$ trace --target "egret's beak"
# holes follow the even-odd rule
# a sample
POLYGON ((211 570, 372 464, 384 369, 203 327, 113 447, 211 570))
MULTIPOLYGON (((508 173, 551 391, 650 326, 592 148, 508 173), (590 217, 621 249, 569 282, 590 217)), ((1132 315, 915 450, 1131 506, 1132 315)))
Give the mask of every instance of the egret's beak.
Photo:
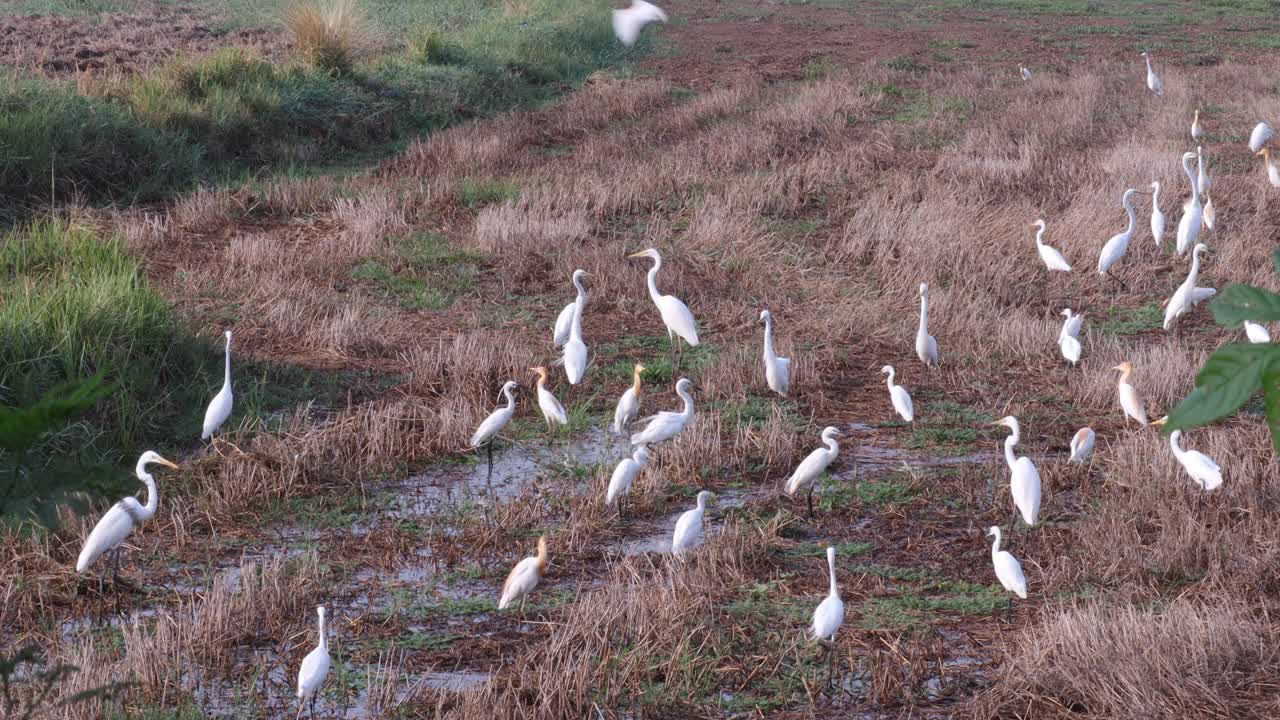
POLYGON ((989 423, 989 425, 994 426, 1002 426, 1005 424, 1001 421, 997 421, 989 423))
POLYGON ((1111 368, 1111 369, 1119 371, 1124 371, 1125 367, 1121 365, 1118 365, 1111 368))
POLYGON ((164 465, 173 469, 179 469, 179 466, 165 458, 161 457, 157 457, 154 462, 164 465))
POLYGON ((640 252, 634 253, 627 256, 629 258, 637 258, 646 256, 646 251, 642 251, 640 252))
POLYGON ((1150 424, 1154 426, 1164 426, 1168 421, 1168 415, 1157 420, 1151 422, 1150 424))

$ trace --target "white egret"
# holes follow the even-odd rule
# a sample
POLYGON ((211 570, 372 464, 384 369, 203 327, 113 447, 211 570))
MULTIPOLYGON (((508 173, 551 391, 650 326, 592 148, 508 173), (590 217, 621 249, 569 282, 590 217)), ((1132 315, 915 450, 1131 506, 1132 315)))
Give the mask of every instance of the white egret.
POLYGON ((1268 329, 1263 325, 1249 321, 1244 321, 1243 324, 1247 338, 1252 343, 1271 343, 1271 336, 1268 329))
POLYGON ((1000 550, 1002 535, 999 526, 990 526, 986 536, 994 536, 992 548, 992 562, 997 578, 1004 589, 1023 599, 1027 599, 1026 580, 1019 561, 1006 551, 1000 550))
POLYGON ((1152 208, 1150 224, 1154 241, 1158 247, 1162 247, 1162 238, 1166 228, 1166 217, 1159 205, 1159 195, 1161 186, 1158 180, 1151 183, 1152 195, 1152 208))
POLYGON ((915 344, 916 353, 920 360, 930 367, 937 367, 939 363, 939 356, 936 339, 928 333, 928 308, 929 292, 927 283, 922 283, 919 288, 921 302, 920 309, 920 319, 915 344))
POLYGON ((677 367, 676 363, 677 335, 692 347, 699 344, 697 325, 691 312, 684 302, 674 296, 660 294, 656 285, 656 277, 662 265, 662 258, 658 250, 651 248, 631 255, 630 258, 647 257, 654 261, 647 275, 647 284, 650 296, 660 313, 661 318, 667 329, 673 355, 673 369, 677 367))
POLYGON ((1205 200, 1202 212, 1202 228, 1211 232, 1214 230, 1216 220, 1216 210, 1211 197, 1206 192, 1205 200))
POLYGON ((1033 76, 1032 72, 1029 68, 1020 65, 1019 70, 1021 78, 1025 81, 1031 80, 1033 76))
POLYGON ((587 349, 583 340, 581 324, 584 302, 575 303, 575 308, 571 320, 569 337, 565 344, 561 361, 565 368, 567 378, 571 385, 577 385, 582 381, 587 363, 587 349))
POLYGON ((1207 193, 1212 184, 1211 180, 1206 171, 1203 156, 1202 147, 1198 145, 1196 149, 1197 167, 1196 189, 1202 195, 1207 193))
POLYGON ((469 441, 470 447, 478 448, 482 445, 487 445, 488 463, 488 475, 492 475, 492 459, 493 445, 496 440, 497 436, 514 415, 515 407, 515 399, 511 391, 518 385, 515 381, 508 380, 501 388, 498 395, 499 401, 505 395, 507 404, 496 409, 481 423, 469 441))
POLYGON ((1132 198, 1137 191, 1131 188, 1125 191, 1122 197, 1122 204, 1127 214, 1128 222, 1127 229, 1123 232, 1112 236, 1104 246, 1100 254, 1097 268, 1098 274, 1108 274, 1111 267, 1123 257, 1127 250, 1128 245, 1134 233, 1136 221, 1132 198))
POLYGON ((1142 399, 1133 386, 1129 383, 1132 373, 1132 364, 1128 361, 1124 361, 1111 369, 1120 371, 1121 375, 1118 381, 1118 393, 1119 401, 1126 418, 1126 426, 1130 417, 1135 420, 1142 426, 1146 426, 1149 422, 1142 399))
POLYGON ((223 333, 226 340, 224 374, 224 383, 222 387, 212 400, 207 408, 204 420, 201 439, 208 440, 218 430, 231 414, 233 402, 233 398, 231 382, 231 343, 232 333, 228 330, 223 333))
POLYGON ((1070 308, 1066 308, 1060 313, 1065 319, 1058 337, 1058 342, 1062 356, 1073 365, 1079 362, 1082 351, 1082 346, 1078 338, 1084 316, 1074 313, 1070 308))
MULTIPOLYGON (((1223 481, 1221 467, 1214 461, 1206 455, 1196 450, 1185 450, 1180 446, 1181 430, 1174 430, 1169 437, 1170 447, 1175 457, 1195 483, 1204 491, 1211 491, 1221 486, 1223 481)), ((1169 420, 1167 416, 1152 423, 1154 425, 1163 425, 1169 420)))
POLYGON ((1082 427, 1073 436, 1070 442, 1070 454, 1068 462, 1071 463, 1081 464, 1085 462, 1092 453, 1096 442, 1096 433, 1089 427, 1082 427))
POLYGON ((1146 63, 1146 84, 1149 90, 1158 96, 1163 96, 1164 92, 1162 83, 1159 77, 1152 68, 1149 52, 1144 51, 1142 55, 1146 63))
POLYGON ((613 431, 617 434, 622 434, 627 426, 637 417, 640 407, 641 383, 641 375, 646 369, 644 365, 636 363, 633 368, 633 383, 620 397, 614 414, 613 431))
POLYGON ((655 444, 671 439, 684 430, 694 417, 694 403, 689 391, 692 382, 686 378, 679 378, 675 390, 683 402, 683 408, 680 412, 662 411, 638 422, 646 423, 644 429, 632 434, 630 441, 632 445, 655 444))
POLYGON ((613 29, 619 41, 628 46, 633 46, 644 26, 651 22, 659 21, 664 22, 668 20, 667 15, 658 7, 644 0, 633 0, 631 7, 624 9, 614 9, 612 17, 613 29))
POLYGON ((520 604, 520 610, 523 614, 528 595, 535 589, 546 569, 548 563, 546 535, 539 537, 536 556, 527 557, 523 559, 513 567, 504 583, 498 606, 498 610, 504 610, 518 600, 520 604))
POLYGON ((330 667, 331 661, 329 656, 325 622, 326 610, 324 606, 318 606, 318 645, 305 656, 298 673, 297 697, 299 701, 298 717, 300 718, 303 704, 309 702, 310 706, 309 717, 315 717, 315 698, 324 682, 330 667))
POLYGON ((1191 135, 1194 141, 1199 141, 1203 135, 1203 131, 1199 119, 1199 110, 1195 109, 1193 117, 1193 121, 1190 129, 1191 135))
POLYGON ((1192 152, 1186 152, 1182 158, 1184 172, 1188 178, 1191 188, 1191 197, 1188 204, 1184 206, 1184 212, 1178 223, 1176 249, 1179 255, 1185 254, 1196 242, 1202 225, 1202 207, 1198 191, 1198 181, 1191 167, 1191 162, 1197 155, 1192 152))
POLYGON ((831 662, 829 667, 828 682, 830 678, 834 661, 834 637, 842 624, 844 616, 844 606, 838 590, 835 568, 835 558, 836 552, 834 547, 828 545, 826 552, 829 575, 829 593, 817 607, 814 612, 812 623, 812 635, 816 641, 828 641, 828 652, 831 662))
POLYGON ((841 433, 838 428, 828 426, 821 432, 821 440, 825 447, 813 450, 795 469, 785 485, 786 494, 792 497, 803 488, 808 491, 807 502, 809 517, 814 517, 812 499, 814 486, 818 478, 837 457, 839 450, 839 445, 836 439, 841 433))
POLYGON ((769 388, 781 396, 785 397, 789 389, 791 359, 782 357, 778 357, 773 347, 772 334, 772 316, 768 310, 763 310, 759 316, 764 325, 763 356, 766 382, 769 388))
POLYGON ((1217 291, 1211 288, 1196 288, 1202 253, 1208 252, 1208 247, 1202 243, 1197 243, 1192 252, 1192 263, 1188 275, 1167 303, 1163 326, 1166 331, 1172 330, 1173 326, 1180 317, 1187 312, 1198 302, 1196 291, 1203 290, 1209 292, 1199 294, 1199 298, 1212 297, 1217 291))
POLYGON ((1011 431, 1004 443, 1005 458, 1011 474, 1010 487, 1016 511, 1020 512, 1025 523, 1029 526, 1034 526, 1037 522, 1041 501, 1041 479, 1033 462, 1027 456, 1015 457, 1013 449, 1020 441, 1020 426, 1015 416, 1008 416, 991 424, 1007 426, 1011 431))
POLYGON ((1280 188, 1280 171, 1274 163, 1271 158, 1270 148, 1263 147, 1257 154, 1264 158, 1264 164, 1268 177, 1269 182, 1272 187, 1280 188))
POLYGON ((696 507, 681 514, 678 519, 674 529, 672 546, 673 552, 677 557, 683 558, 685 553, 696 548, 704 542, 703 518, 707 502, 712 494, 705 490, 698 493, 696 507))
POLYGON ((135 475, 147 487, 147 500, 144 506, 135 497, 129 496, 114 504, 101 518, 87 537, 77 560, 76 571, 83 572, 107 552, 114 552, 114 563, 113 582, 118 582, 121 545, 134 528, 153 517, 158 507, 158 492, 154 478, 147 470, 148 465, 154 463, 177 469, 177 465, 152 451, 142 453, 135 467, 135 475))
POLYGON ((1046 226, 1044 219, 1038 219, 1031 225, 1038 228, 1035 237, 1035 242, 1040 257, 1050 271, 1070 272, 1072 268, 1061 253, 1056 249, 1042 242, 1046 226))
POLYGON ((887 383, 893 408, 906 422, 912 422, 914 417, 913 405, 912 400, 907 390, 901 386, 894 383, 895 371, 892 365, 887 365, 882 368, 882 374, 888 374, 887 383))
POLYGON ((632 457, 621 460, 614 469, 607 487, 605 502, 606 506, 616 503, 620 520, 623 514, 623 507, 622 498, 628 493, 634 481, 641 471, 649 458, 647 446, 639 444, 634 451, 632 457))
POLYGON ((571 281, 577 292, 575 300, 566 305, 559 314, 554 327, 553 344, 558 348, 564 345, 568 340, 575 311, 585 305, 585 290, 581 283, 581 278, 587 274, 585 270, 577 269, 572 273, 571 281))
POLYGON ((1270 126, 1265 122, 1260 122, 1252 129, 1249 141, 1249 147, 1251 152, 1258 153, 1263 147, 1273 136, 1274 132, 1270 126))
POLYGON ((545 386, 548 374, 546 367, 538 366, 529 370, 539 376, 536 384, 537 400, 540 410, 550 430, 554 423, 564 425, 568 424, 567 414, 563 406, 545 386))

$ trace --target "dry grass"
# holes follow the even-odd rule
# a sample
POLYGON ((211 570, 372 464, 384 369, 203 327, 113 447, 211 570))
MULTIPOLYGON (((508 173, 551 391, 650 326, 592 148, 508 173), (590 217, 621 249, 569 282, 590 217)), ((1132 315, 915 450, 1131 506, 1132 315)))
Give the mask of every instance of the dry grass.
POLYGON ((363 15, 356 0, 300 0, 287 8, 284 15, 284 23, 289 33, 294 50, 308 62, 320 69, 336 73, 350 72, 358 54, 369 40, 369 30, 363 15))

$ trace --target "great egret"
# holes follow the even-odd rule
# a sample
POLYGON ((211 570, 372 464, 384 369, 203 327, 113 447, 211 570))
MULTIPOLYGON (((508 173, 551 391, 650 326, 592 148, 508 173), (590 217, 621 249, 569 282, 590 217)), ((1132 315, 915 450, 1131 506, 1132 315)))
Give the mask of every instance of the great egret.
POLYGON ((315 717, 315 698, 327 675, 331 662, 328 650, 325 619, 326 611, 324 606, 318 606, 318 645, 305 656, 298 673, 297 697, 299 701, 298 717, 301 716, 303 703, 310 702, 310 717, 315 717))
MULTIPOLYGON (((828 594, 814 611, 812 623, 812 634, 815 640, 828 642, 828 652, 833 666, 834 663, 834 638, 843 621, 844 613, 844 606, 838 591, 835 568, 835 558, 836 552, 834 547, 828 546, 826 550, 830 584, 828 594)), ((832 673, 830 665, 828 679, 832 673)))
POLYGON ((660 8, 644 0, 633 0, 631 7, 624 9, 614 9, 612 17, 613 29, 619 41, 628 47, 634 45, 644 26, 651 22, 659 21, 666 22, 668 17, 660 8))
POLYGON ((492 476, 492 459, 493 445, 499 433, 514 415, 515 407, 515 399, 511 391, 518 385, 515 381, 509 380, 503 385, 498 394, 499 400, 505 395, 507 404, 496 409, 479 425, 469 442, 471 448, 478 448, 482 445, 486 445, 488 449, 488 475, 492 476))
POLYGON ((116 503, 101 518, 87 537, 77 560, 76 571, 83 572, 106 553, 114 551, 113 583, 118 581, 121 545, 134 528, 153 517, 158 506, 158 492, 154 478, 147 470, 148 465, 154 463, 177 469, 177 465, 152 451, 142 453, 135 467, 135 475, 147 487, 147 500, 144 506, 135 497, 129 496, 116 503))
POLYGON ((1070 308, 1065 308, 1060 314, 1066 317, 1058 337, 1060 351, 1064 358, 1074 365, 1079 362, 1082 351, 1082 346, 1078 338, 1084 316, 1075 314, 1070 308))
POLYGON ((1162 247, 1162 238, 1166 228, 1166 217, 1159 205, 1159 195, 1161 186, 1158 180, 1151 183, 1152 195, 1152 208, 1150 224, 1154 241, 1158 247, 1162 247))
POLYGON ((1195 109, 1193 117, 1193 121, 1190 129, 1191 135, 1194 141, 1199 141, 1203 135, 1203 131, 1199 119, 1199 110, 1195 109))
POLYGON ((1244 321, 1243 324, 1247 338, 1252 343, 1271 343, 1271 337, 1268 329, 1263 325, 1249 321, 1244 321))
POLYGON ((1057 249, 1043 243, 1042 239, 1046 226, 1044 219, 1038 219, 1030 226, 1038 228, 1035 237, 1035 241, 1040 258, 1050 271, 1071 272, 1071 266, 1057 249))
POLYGON ((640 444, 634 451, 632 457, 621 460, 614 469, 607 487, 605 505, 613 505, 616 501, 620 520, 623 514, 622 497, 628 493, 635 479, 649 459, 648 447, 640 444))
POLYGON ((925 282, 919 286, 920 301, 920 319, 915 344, 916 352, 921 361, 930 367, 937 367, 939 363, 939 356, 936 339, 928 333, 928 286, 925 282))
POLYGON ((647 445, 659 443, 671 439, 684 430, 694 417, 694 403, 689 391, 692 382, 686 378, 679 378, 675 390, 683 402, 683 408, 680 412, 662 411, 638 422, 646 423, 642 430, 632 435, 630 441, 632 445, 647 445))
MULTIPOLYGON (((1208 247, 1204 243, 1199 243, 1194 246, 1191 267, 1187 277, 1167 303, 1163 326, 1166 331, 1172 330, 1173 326, 1180 317, 1187 312, 1199 301, 1196 294, 1196 290, 1206 290, 1208 298, 1217 293, 1215 289, 1209 288, 1196 288, 1202 253, 1208 252, 1208 247)), ((1200 298, 1206 297, 1206 293, 1200 293, 1200 298)))
POLYGON ((1191 167, 1191 161, 1196 158, 1196 153, 1188 152, 1183 155, 1183 168, 1191 187, 1191 197, 1178 224, 1176 249, 1179 255, 1185 254, 1196 242, 1201 228, 1202 220, 1202 207, 1198 191, 1198 181, 1191 167))
POLYGON ((639 412, 640 406, 641 384, 641 375, 646 369, 644 365, 636 363, 633 368, 633 383, 620 397, 614 414, 613 431, 617 434, 622 434, 627 426, 635 419, 639 412))
POLYGON ((537 585, 545 571, 548 563, 546 535, 539 537, 536 556, 526 557, 514 566, 505 580, 497 608, 502 611, 518 600, 520 604, 520 610, 523 614, 527 597, 537 585))
POLYGON ((700 546, 704 542, 703 518, 707 502, 711 496, 711 492, 703 490, 698 493, 696 507, 681 514, 678 519, 674 529, 672 546, 673 552, 677 557, 683 558, 685 553, 700 546))
POLYGON ((1280 171, 1271 159, 1270 152, 1270 148, 1263 147, 1257 154, 1264 158, 1264 163, 1267 173, 1269 182, 1272 187, 1280 188, 1280 171))
POLYGON ((1081 464, 1085 462, 1092 453, 1096 442, 1096 433, 1089 427, 1082 427, 1073 436, 1070 442, 1070 450, 1069 463, 1081 464))
POLYGON ((1020 441, 1020 426, 1015 416, 1008 416, 991 424, 1007 426, 1011 431, 1004 443, 1004 455, 1011 474, 1010 485, 1011 493, 1017 511, 1021 513, 1024 522, 1029 526, 1034 526, 1037 522, 1041 501, 1041 479, 1033 462, 1027 456, 1015 457, 1013 449, 1020 441))
POLYGON ((1131 188, 1125 191, 1122 197, 1122 204, 1127 214, 1128 222, 1127 229, 1123 232, 1112 236, 1104 246, 1100 254, 1097 269, 1099 274, 1108 274, 1111 267, 1123 257, 1127 250, 1128 245, 1134 233, 1136 221, 1132 198, 1137 191, 1131 188))
POLYGON ((1260 122, 1252 129, 1249 141, 1250 152, 1258 153, 1268 141, 1273 137, 1274 133, 1273 129, 1265 122, 1260 122))
POLYGON ((564 346, 562 361, 566 371, 567 378, 571 385, 577 385, 582 381, 587 363, 587 350, 582 335, 581 321, 584 303, 575 303, 575 308, 571 320, 569 337, 564 346))
POLYGON ((1026 67, 1020 65, 1019 68, 1020 76, 1024 81, 1028 81, 1032 79, 1032 71, 1026 67))
POLYGON ((895 372, 893 366, 887 365, 882 368, 882 374, 888 374, 887 383, 893 408, 906 422, 912 422, 914 416, 912 400, 907 390, 900 385, 894 384, 895 372))
POLYGON ((229 330, 224 332, 226 343, 225 351, 224 382, 222 387, 212 400, 207 408, 204 420, 201 439, 208 440, 218 430, 231 414, 233 402, 233 398, 231 382, 231 344, 232 334, 229 330))
POLYGON ((1132 364, 1128 361, 1124 361, 1111 369, 1120 371, 1121 375, 1118 381, 1118 393, 1119 401, 1126 418, 1126 426, 1130 417, 1135 420, 1142 426, 1146 426, 1149 422, 1142 399, 1129 381, 1132 374, 1132 364))
POLYGON ((568 425, 567 414, 563 406, 545 386, 547 378, 547 369, 542 366, 530 368, 530 371, 539 376, 536 383, 537 401, 549 429, 556 423, 562 425, 568 425))
POLYGON ((788 394, 790 376, 789 371, 791 364, 791 359, 777 356, 773 346, 772 335, 772 316, 768 310, 763 310, 759 316, 764 325, 763 356, 766 382, 769 388, 784 398, 788 394))
POLYGON ((994 536, 992 548, 992 562, 997 577, 1002 587, 1007 591, 1015 594, 1022 599, 1027 599, 1026 580, 1019 562, 1013 555, 1006 551, 1000 550, 1002 535, 999 526, 990 526, 986 536, 994 536))
POLYGON ((1162 83, 1159 77, 1152 68, 1149 52, 1144 51, 1142 55, 1146 63, 1146 84, 1149 90, 1158 96, 1163 96, 1164 92, 1162 83))
MULTIPOLYGON (((1223 481, 1220 465, 1204 454, 1195 450, 1185 450, 1180 446, 1181 430, 1174 430, 1169 437, 1170 447, 1177 460, 1192 479, 1203 491, 1211 491, 1221 486, 1223 481)), ((1168 420, 1167 416, 1152 423, 1154 425, 1164 425, 1168 420)))
POLYGON ((572 273, 571 281, 577 292, 575 300, 566 305, 559 314, 554 327, 553 344, 558 348, 564 345, 569 339, 572 321, 576 310, 585 305, 585 290, 581 283, 581 278, 587 274, 585 270, 577 269, 572 273))
POLYGON ((808 493, 807 502, 809 517, 812 518, 814 513, 812 499, 814 486, 817 479, 836 458, 839 450, 839 445, 836 439, 841 433, 838 428, 828 426, 821 432, 821 440, 825 447, 813 450, 795 469, 785 485, 786 495, 793 497, 800 490, 807 489, 808 493))
POLYGON ((1197 167, 1196 189, 1202 195, 1207 193, 1212 184, 1211 180, 1207 174, 1204 163, 1202 147, 1198 145, 1196 149, 1197 167))
POLYGON ((671 344, 673 369, 676 365, 677 335, 692 347, 699 344, 698 334, 696 322, 689 308, 679 299, 671 295, 660 295, 656 285, 656 277, 662 265, 662 258, 658 250, 651 248, 631 255, 630 258, 647 257, 654 261, 647 275, 647 284, 650 296, 660 313, 661 318, 667 329, 671 344))

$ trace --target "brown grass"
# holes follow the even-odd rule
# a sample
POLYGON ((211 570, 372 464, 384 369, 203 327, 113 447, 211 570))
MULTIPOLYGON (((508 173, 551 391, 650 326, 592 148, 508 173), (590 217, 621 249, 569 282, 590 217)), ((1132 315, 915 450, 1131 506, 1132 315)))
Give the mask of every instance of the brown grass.
POLYGON ((369 30, 356 0, 300 0, 287 8, 284 15, 284 23, 290 35, 294 49, 306 61, 321 69, 337 73, 350 73, 357 56, 369 39, 369 30))

